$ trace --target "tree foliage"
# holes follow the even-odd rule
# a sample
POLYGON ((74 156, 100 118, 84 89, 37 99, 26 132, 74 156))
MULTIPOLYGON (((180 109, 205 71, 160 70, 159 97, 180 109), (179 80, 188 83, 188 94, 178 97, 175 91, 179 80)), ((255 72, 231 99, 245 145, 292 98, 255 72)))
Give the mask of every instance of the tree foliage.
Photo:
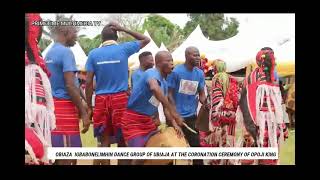
POLYGON ((157 45, 159 48, 160 46, 162 41, 166 46, 170 46, 170 48, 174 47, 174 45, 179 44, 179 42, 184 38, 182 29, 181 29, 178 25, 174 24, 164 17, 159 15, 148 15, 143 24, 143 29, 148 31, 151 37, 157 45))
POLYGON ((89 38, 84 35, 79 36, 78 41, 81 47, 84 51, 87 56, 89 52, 95 48, 98 48, 102 42, 101 41, 101 36, 100 34, 98 35, 92 39, 89 38))
MULTIPOLYGON (((122 26, 133 31, 139 32, 143 32, 142 27, 144 16, 143 14, 112 14, 103 20, 104 24, 106 24, 112 21, 116 21, 118 23, 122 26)), ((123 32, 118 32, 118 42, 125 42, 134 40, 135 39, 131 36, 123 32)))
POLYGON ((187 22, 184 28, 184 34, 187 38, 190 34, 196 27, 199 24, 203 33, 207 38, 208 36, 210 40, 222 40, 227 39, 237 34, 238 33, 238 29, 239 23, 235 18, 225 18, 223 13, 215 13, 211 14, 188 14, 188 17, 190 17, 190 21, 187 22))
POLYGON ((50 44, 52 41, 48 39, 44 38, 41 38, 38 45, 39 45, 40 50, 41 52, 45 50, 50 44))

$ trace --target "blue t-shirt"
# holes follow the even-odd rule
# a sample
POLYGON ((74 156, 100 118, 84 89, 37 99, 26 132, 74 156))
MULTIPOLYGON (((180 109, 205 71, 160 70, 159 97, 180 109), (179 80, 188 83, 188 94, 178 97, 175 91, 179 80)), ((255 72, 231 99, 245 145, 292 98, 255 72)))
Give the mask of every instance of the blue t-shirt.
POLYGON ((155 97, 150 89, 150 87, 148 81, 151 79, 156 79, 163 92, 165 96, 167 96, 168 90, 168 86, 166 80, 161 75, 159 71, 155 68, 151 68, 144 72, 141 78, 135 86, 133 86, 133 89, 128 101, 128 109, 132 110, 141 114, 147 115, 150 116, 154 115, 158 110, 158 106, 160 103, 155 97))
POLYGON ((128 88, 128 58, 133 54, 140 50, 140 41, 131 41, 133 42, 128 42, 116 45, 102 46, 104 47, 96 48, 89 52, 88 59, 86 63, 86 71, 95 73, 96 79, 96 95, 103 94, 110 94, 117 93, 122 91, 126 91, 128 88))
POLYGON ((136 70, 132 73, 131 80, 131 87, 134 87, 135 83, 136 85, 138 81, 141 77, 144 72, 141 68, 140 68, 136 70))
POLYGON ((197 93, 201 90, 203 90, 205 85, 205 81, 203 71, 196 67, 194 67, 192 71, 190 71, 186 68, 184 64, 180 64, 182 65, 177 65, 167 79, 168 83, 168 87, 174 89, 173 97, 175 101, 177 110, 182 117, 189 117, 195 115, 196 115, 198 103, 198 99, 196 97, 197 93))
MULTIPOLYGON (((56 42, 48 52, 45 57, 46 64, 48 68, 51 73, 50 80, 52 91, 52 93, 53 97, 63 99, 71 99, 68 93, 65 85, 64 74, 66 72, 75 72, 77 71, 75 59, 74 55, 70 48, 66 47, 60 43, 56 42)), ((75 84, 77 80, 75 77, 75 84)))

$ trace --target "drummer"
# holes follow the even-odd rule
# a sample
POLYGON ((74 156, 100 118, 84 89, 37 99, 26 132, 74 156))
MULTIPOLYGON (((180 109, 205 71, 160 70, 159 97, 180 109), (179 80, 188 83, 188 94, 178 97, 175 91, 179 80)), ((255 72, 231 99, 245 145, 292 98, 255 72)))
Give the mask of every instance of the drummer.
MULTIPOLYGON (((192 46, 186 48, 185 52, 185 56, 186 60, 184 64, 178 65, 174 68, 171 74, 167 77, 169 89, 168 95, 170 103, 176 106, 179 113, 183 118, 186 124, 193 129, 196 129, 197 110, 199 102, 202 104, 207 105, 207 101, 205 93, 205 84, 204 73, 197 67, 199 63, 200 59, 200 54, 198 48, 192 46), (199 98, 197 97, 199 94, 199 98)), ((185 136, 191 147, 200 147, 199 137, 198 133, 191 132, 187 127, 183 127, 182 129, 185 135, 185 136)), ((193 160, 193 164, 198 165, 202 165, 202 160, 193 160)))
POLYGON ((129 97, 127 109, 123 115, 122 120, 122 130, 125 141, 128 147, 144 147, 149 138, 153 135, 158 132, 157 127, 152 120, 152 116, 158 111, 158 107, 161 102, 164 108, 164 113, 167 119, 171 121, 172 125, 176 130, 179 137, 183 137, 184 136, 180 126, 184 125, 183 124, 181 116, 176 112, 175 108, 169 102, 167 96, 168 88, 167 83, 165 79, 167 75, 171 73, 173 65, 173 61, 172 57, 170 53, 166 51, 159 51, 155 57, 156 68, 149 69, 142 75, 141 79, 133 88, 131 96, 129 97))

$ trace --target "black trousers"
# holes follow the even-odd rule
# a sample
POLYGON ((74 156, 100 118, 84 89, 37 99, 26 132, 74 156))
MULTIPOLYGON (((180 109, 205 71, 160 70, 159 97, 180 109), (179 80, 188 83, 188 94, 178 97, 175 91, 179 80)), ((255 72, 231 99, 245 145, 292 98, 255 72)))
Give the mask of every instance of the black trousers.
MULTIPOLYGON (((194 114, 194 116, 186 117, 184 117, 185 123, 191 128, 196 131, 197 131, 197 134, 195 134, 189 130, 185 127, 183 125, 182 130, 188 142, 191 147, 200 147, 199 131, 195 129, 195 123, 197 118, 194 114)), ((203 160, 195 160, 194 158, 193 163, 195 165, 203 165, 203 160)))
MULTIPOLYGON (((189 130, 185 127, 183 125, 182 129, 183 133, 184 133, 185 137, 189 143, 190 146, 193 147, 200 147, 199 134, 195 134, 189 130)), ((194 115, 195 116, 185 117, 184 116, 185 123, 192 129, 198 132, 199 133, 196 129, 195 126, 196 118, 198 118, 194 115)))

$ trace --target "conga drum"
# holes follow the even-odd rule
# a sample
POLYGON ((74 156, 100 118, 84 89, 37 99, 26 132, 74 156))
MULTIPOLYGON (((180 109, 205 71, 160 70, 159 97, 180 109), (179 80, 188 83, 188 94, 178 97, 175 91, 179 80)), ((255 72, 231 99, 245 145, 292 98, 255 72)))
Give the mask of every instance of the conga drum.
MULTIPOLYGON (((190 147, 188 143, 185 138, 179 138, 174 128, 170 127, 168 127, 161 131, 151 137, 150 138, 146 143, 146 147, 190 147)), ((164 159, 150 160, 149 159, 144 161, 144 165, 164 165, 175 164, 188 165, 190 164, 189 160, 180 160, 164 159)))

